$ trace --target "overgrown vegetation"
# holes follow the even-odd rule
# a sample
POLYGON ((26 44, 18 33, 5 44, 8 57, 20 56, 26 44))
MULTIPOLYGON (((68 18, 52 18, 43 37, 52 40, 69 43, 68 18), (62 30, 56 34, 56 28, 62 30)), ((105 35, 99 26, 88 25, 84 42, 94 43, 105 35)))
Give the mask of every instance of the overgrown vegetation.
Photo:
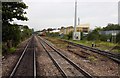
POLYGON ((3 2, 2 5, 2 50, 3 54, 8 52, 9 51, 13 53, 15 51, 15 47, 23 40, 29 37, 30 37, 30 36, 32 32, 31 28, 30 30, 28 26, 25 26, 16 24, 12 24, 13 21, 14 23, 14 19, 15 19, 23 21, 27 21, 28 19, 29 18, 25 17, 26 12, 23 10, 28 8, 28 6, 26 6, 26 4, 22 2, 8 2, 10 3, 6 2, 3 2))
MULTIPOLYGON (((97 27, 91 32, 87 35, 87 40, 92 41, 96 40, 105 41, 109 40, 109 42, 112 42, 112 34, 106 34, 108 35, 104 34, 100 34, 100 31, 106 31, 115 30, 113 31, 118 30, 120 31, 120 26, 120 25, 116 24, 108 24, 107 26, 102 28, 98 27, 97 27)), ((116 43, 120 42, 120 32, 116 35, 116 42, 115 40, 116 43)))
POLYGON ((120 43, 120 33, 118 33, 116 37, 116 42, 120 43))
POLYGON ((93 40, 94 41, 95 40, 99 40, 100 38, 99 30, 100 32, 101 28, 100 28, 95 28, 94 30, 87 35, 87 40, 90 40, 88 41, 93 40))

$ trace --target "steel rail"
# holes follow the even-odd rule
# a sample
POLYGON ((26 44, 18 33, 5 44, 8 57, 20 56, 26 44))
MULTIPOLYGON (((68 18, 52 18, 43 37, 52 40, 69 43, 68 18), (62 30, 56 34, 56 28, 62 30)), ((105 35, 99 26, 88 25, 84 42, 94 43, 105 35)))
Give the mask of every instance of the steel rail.
POLYGON ((9 77, 12 78, 14 75, 22 59, 27 49, 29 44, 30 44, 32 37, 27 44, 21 55, 16 64, 11 73, 9 77))
POLYGON ((49 44, 46 42, 48 40, 44 40, 40 37, 38 38, 41 40, 54 50, 56 52, 65 59, 73 66, 86 77, 88 78, 92 78, 92 75, 90 74, 80 67, 75 63, 69 59, 69 58, 64 55, 54 47, 49 44))
POLYGON ((63 41, 64 41, 73 45, 76 46, 80 47, 86 50, 92 51, 92 52, 100 54, 109 58, 114 61, 118 63, 120 63, 120 55, 119 55, 105 51, 104 51, 94 48, 83 45, 71 42, 72 41, 62 40, 63 41))
POLYGON ((43 42, 40 42, 43 47, 53 62, 54 64, 62 75, 63 77, 67 78, 67 75, 64 71, 60 66, 58 63, 52 56, 47 49, 43 42))
POLYGON ((36 49, 34 44, 34 78, 38 77, 37 76, 36 65, 36 49))

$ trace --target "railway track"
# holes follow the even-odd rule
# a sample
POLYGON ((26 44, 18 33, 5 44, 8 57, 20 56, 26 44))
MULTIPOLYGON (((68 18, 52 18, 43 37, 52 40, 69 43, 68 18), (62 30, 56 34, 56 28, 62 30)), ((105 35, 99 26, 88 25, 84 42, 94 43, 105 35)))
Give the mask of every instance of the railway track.
POLYGON ((36 78, 36 60, 35 56, 36 58, 35 53, 34 40, 34 36, 32 36, 32 37, 27 44, 22 53, 19 59, 13 69, 9 77, 11 78, 14 77, 27 77, 31 76, 35 78, 36 78))
POLYGON ((82 48, 86 50, 88 50, 92 52, 100 54, 109 58, 118 63, 120 63, 120 54, 116 54, 109 52, 101 50, 94 48, 86 46, 80 44, 74 43, 70 41, 65 40, 61 40, 63 41, 78 47, 82 48))
POLYGON ((62 54, 63 53, 59 51, 45 40, 40 37, 39 36, 40 42, 41 44, 50 57, 54 64, 57 68, 63 77, 73 76, 76 77, 74 76, 79 77, 93 78, 92 77, 90 74, 80 67, 75 63, 69 59, 69 58, 62 54), (48 47, 52 49, 52 50, 47 49, 48 47))

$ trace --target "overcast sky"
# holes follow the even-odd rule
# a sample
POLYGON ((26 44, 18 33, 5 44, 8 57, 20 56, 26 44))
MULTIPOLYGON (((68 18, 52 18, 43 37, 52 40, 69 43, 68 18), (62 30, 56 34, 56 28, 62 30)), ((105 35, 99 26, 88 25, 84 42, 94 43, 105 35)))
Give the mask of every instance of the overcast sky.
MULTIPOLYGON (((40 30, 48 28, 58 28, 62 26, 66 26, 65 27, 72 25, 73 27, 74 23, 74 1, 76 0, 23 0, 23 2, 25 2, 27 4, 28 8, 26 11, 27 11, 27 16, 29 19, 29 21, 25 22, 17 21, 18 24, 23 24, 27 25, 31 28, 34 28, 36 30, 40 30)), ((109 23, 118 23, 118 1, 120 0, 78 0, 78 6, 77 11, 78 9, 77 15, 80 19, 80 24, 90 23, 89 24, 91 29, 95 28, 95 26, 101 26, 101 27, 105 26, 109 23)))

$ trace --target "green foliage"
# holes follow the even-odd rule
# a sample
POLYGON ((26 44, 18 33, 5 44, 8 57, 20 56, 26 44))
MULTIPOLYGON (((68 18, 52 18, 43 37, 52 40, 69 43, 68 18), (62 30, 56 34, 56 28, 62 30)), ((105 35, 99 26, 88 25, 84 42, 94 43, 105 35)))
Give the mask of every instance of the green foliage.
POLYGON ((103 31, 108 30, 120 30, 120 25, 118 24, 108 24, 105 28, 104 26, 102 30, 105 30, 103 31))
POLYGON ((7 40, 18 41, 19 43, 20 39, 20 29, 18 25, 16 24, 10 25, 9 23, 9 26, 3 26, 3 32, 2 37, 3 35, 2 39, 3 37, 3 42, 6 42, 7 40))
POLYGON ((91 41, 95 40, 99 40, 100 36, 99 31, 99 29, 97 28, 95 29, 91 32, 88 34, 87 39, 88 40, 93 40, 91 41))
POLYGON ((68 41, 69 40, 72 39, 73 33, 74 32, 70 32, 67 36, 68 41))
POLYGON ((16 48, 14 47, 10 47, 12 48, 8 49, 9 54, 10 53, 14 53, 16 50, 16 48))
POLYGON ((32 35, 32 31, 33 31, 31 28, 30 30, 28 26, 23 26, 20 28, 24 31, 21 31, 21 39, 23 40, 31 36, 32 35))
POLYGON ((92 31, 94 32, 89 33, 87 37, 87 40, 91 41, 90 40, 94 41, 98 40, 97 41, 101 40, 102 41, 107 41, 109 38, 111 42, 112 36, 112 35, 99 34, 99 32, 92 31))
POLYGON ((2 5, 2 27, 3 25, 2 30, 2 34, 3 48, 2 47, 4 53, 4 49, 6 51, 14 52, 12 51, 16 50, 12 47, 16 47, 21 40, 24 36, 26 38, 30 36, 32 31, 30 31, 32 30, 27 27, 29 26, 25 26, 16 24, 12 24, 10 23, 14 21, 14 19, 15 19, 23 21, 26 20, 27 22, 28 18, 24 15, 27 13, 23 10, 28 8, 24 2, 8 2, 10 3, 6 2, 3 2, 2 5), (21 27, 23 27, 23 32, 21 32, 21 27))
POLYGON ((100 34, 100 40, 103 41, 107 41, 109 38, 111 42, 112 36, 113 35, 110 35, 100 34))
POLYGON ((116 37, 116 42, 119 43, 120 43, 120 33, 118 33, 116 37))
POLYGON ((3 31, 2 32, 3 36, 2 34, 3 42, 9 41, 7 40, 18 41, 19 43, 20 39, 19 41, 20 35, 20 30, 18 25, 16 24, 11 25, 13 24, 11 24, 9 23, 15 20, 12 20, 16 18, 18 20, 24 20, 22 21, 27 20, 28 20, 26 16, 25 18, 24 14, 26 14, 26 12, 24 12, 24 9, 28 8, 27 7, 25 3, 21 2, 8 2, 10 3, 6 2, 3 2, 2 5, 2 23, 3 21, 2 26, 3 26, 2 29, 3 31))
POLYGON ((27 17, 24 16, 25 13, 26 15, 26 12, 23 12, 25 11, 23 10, 28 8, 28 6, 26 6, 26 4, 22 2, 3 2, 2 5, 2 19, 3 23, 8 23, 12 21, 13 21, 14 17, 15 18, 18 20, 28 20, 27 17))
POLYGON ((97 60, 94 56, 89 56, 88 59, 93 62, 97 60))
POLYGON ((87 37, 83 36, 83 32, 81 32, 81 40, 86 39, 86 38, 87 37))
POLYGON ((65 39, 68 40, 68 36, 67 35, 63 35, 61 38, 61 39, 65 39))
MULTIPOLYGON (((103 41, 107 41, 109 38, 111 42, 112 37, 113 36, 109 34, 109 35, 102 34, 98 33, 102 30, 104 30, 104 27, 103 29, 99 27, 98 27, 96 28, 91 32, 87 35, 87 40, 92 41, 97 41, 95 40, 99 41, 99 40, 103 41)), ((106 28, 107 28, 107 27, 106 26, 106 28)), ((109 29, 109 28, 108 27, 108 29, 109 29)))
POLYGON ((19 26, 15 25, 14 25, 10 28, 12 28, 11 31, 13 32, 9 33, 13 35, 11 37, 13 38, 11 38, 13 45, 13 46, 17 46, 17 45, 20 41, 20 36, 21 38, 20 34, 21 32, 19 26))
POLYGON ((48 31, 47 36, 52 37, 59 37, 59 33, 57 32, 53 33, 49 33, 48 31))

